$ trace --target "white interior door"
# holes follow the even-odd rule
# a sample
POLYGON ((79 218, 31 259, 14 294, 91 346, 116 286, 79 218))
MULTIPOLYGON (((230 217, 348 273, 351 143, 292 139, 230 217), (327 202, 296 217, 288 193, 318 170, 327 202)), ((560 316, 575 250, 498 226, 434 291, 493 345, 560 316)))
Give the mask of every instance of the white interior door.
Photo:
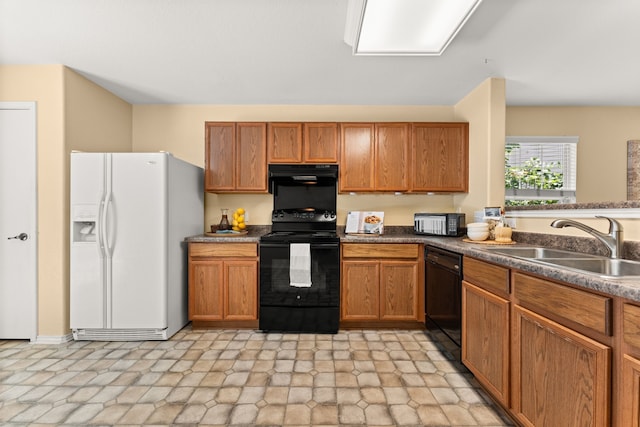
POLYGON ((0 101, 0 339, 26 339, 35 340, 37 333, 37 265, 36 261, 37 247, 36 214, 36 105, 32 102, 9 103, 0 101))

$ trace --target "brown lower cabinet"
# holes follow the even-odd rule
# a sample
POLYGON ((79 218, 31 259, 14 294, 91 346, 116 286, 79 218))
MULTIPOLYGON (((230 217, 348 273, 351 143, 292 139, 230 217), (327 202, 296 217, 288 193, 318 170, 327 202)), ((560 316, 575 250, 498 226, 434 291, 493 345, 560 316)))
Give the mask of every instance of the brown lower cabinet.
POLYGON ((640 427, 640 307, 635 303, 623 302, 621 310, 623 314, 622 329, 622 364, 620 384, 621 388, 620 394, 622 397, 619 413, 621 417, 622 426, 636 427, 640 427))
POLYGON ((640 383, 640 367, 630 357, 624 368, 630 373, 635 372, 636 378, 625 382, 626 392, 636 392, 633 402, 623 403, 627 396, 614 396, 613 353, 616 340, 613 324, 613 297, 601 295, 476 259, 464 257, 462 348, 462 360, 483 386, 508 412, 522 426, 635 426, 612 415, 612 408, 636 408, 636 424, 638 411, 640 383))
POLYGON ((424 326, 424 293, 423 246, 418 244, 381 244, 343 243, 341 247, 341 327, 394 327, 400 325, 410 327, 424 326))
POLYGON ((189 317, 194 327, 211 327, 215 326, 236 327, 258 327, 258 251, 256 243, 189 243, 189 317))
POLYGON ((463 318, 462 325, 462 361, 476 377, 481 384, 504 406, 509 406, 509 325, 510 305, 509 301, 491 293, 464 280, 462 295, 463 318))
POLYGON ((640 427, 640 359, 634 357, 625 353, 624 357, 622 370, 623 374, 623 390, 622 397, 623 401, 622 410, 622 425, 632 427, 640 427))
POLYGON ((591 426, 596 427, 610 425, 610 388, 611 348, 537 314, 516 305, 514 309, 513 376, 513 411, 518 420, 527 426, 591 426))

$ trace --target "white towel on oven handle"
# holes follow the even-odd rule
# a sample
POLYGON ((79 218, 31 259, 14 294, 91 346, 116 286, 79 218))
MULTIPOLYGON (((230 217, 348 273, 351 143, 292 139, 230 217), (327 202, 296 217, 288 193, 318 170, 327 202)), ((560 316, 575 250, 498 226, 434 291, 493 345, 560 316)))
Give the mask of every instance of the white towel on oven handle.
POLYGON ((290 286, 295 287, 311 287, 312 284, 311 279, 311 262, 310 243, 290 243, 290 264, 289 268, 290 286))

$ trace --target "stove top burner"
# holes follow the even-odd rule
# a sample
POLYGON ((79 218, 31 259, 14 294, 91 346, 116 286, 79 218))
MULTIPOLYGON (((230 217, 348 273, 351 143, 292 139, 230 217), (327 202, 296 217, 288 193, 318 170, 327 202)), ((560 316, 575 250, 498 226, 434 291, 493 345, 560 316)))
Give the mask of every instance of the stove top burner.
POLYGON ((291 242, 295 243, 316 242, 339 242, 339 238, 335 232, 331 231, 302 231, 298 232, 290 231, 275 231, 262 236, 260 239, 263 242, 291 242))

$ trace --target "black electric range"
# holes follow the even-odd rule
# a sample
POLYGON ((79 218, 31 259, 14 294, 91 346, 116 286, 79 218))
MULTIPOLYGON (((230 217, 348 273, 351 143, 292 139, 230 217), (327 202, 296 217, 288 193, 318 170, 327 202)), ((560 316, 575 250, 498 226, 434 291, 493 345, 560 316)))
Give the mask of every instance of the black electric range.
POLYGON ((337 165, 270 165, 270 191, 274 196, 274 209, 272 213, 272 232, 260 238, 260 287, 259 328, 266 332, 337 333, 339 324, 339 301, 340 277, 339 238, 336 232, 337 165))

